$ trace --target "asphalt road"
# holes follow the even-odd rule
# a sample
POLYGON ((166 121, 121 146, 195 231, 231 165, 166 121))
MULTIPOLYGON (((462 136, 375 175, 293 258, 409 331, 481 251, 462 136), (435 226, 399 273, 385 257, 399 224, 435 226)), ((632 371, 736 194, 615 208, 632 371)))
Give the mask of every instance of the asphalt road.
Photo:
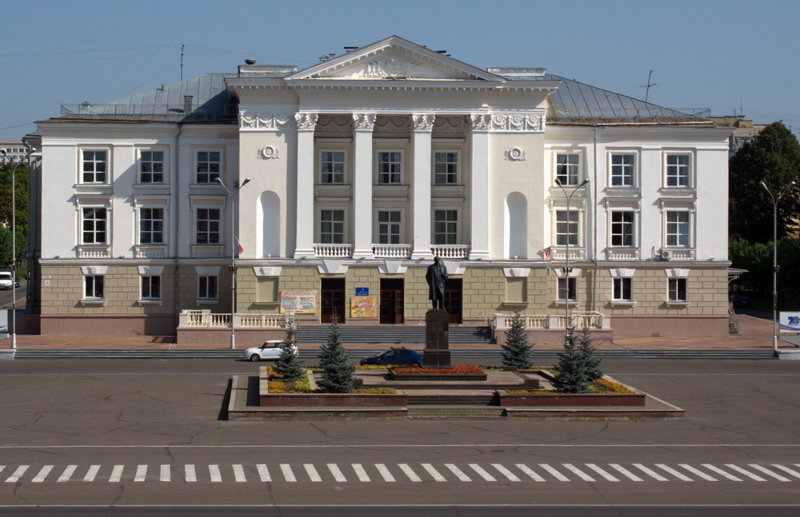
MULTIPOLYGON (((16 288, 16 304, 17 308, 24 309, 26 304, 26 285, 23 279, 20 286, 16 288)), ((10 309, 12 304, 12 296, 13 290, 0 290, 0 309, 10 309)))
POLYGON ((154 361, 0 361, 0 515, 377 515, 528 515, 541 509, 549 515, 797 515, 800 510, 800 398, 800 361, 605 361, 606 373, 687 410, 685 419, 662 421, 592 421, 528 420, 233 422, 222 420, 230 375, 256 372, 257 364, 226 360, 154 361))

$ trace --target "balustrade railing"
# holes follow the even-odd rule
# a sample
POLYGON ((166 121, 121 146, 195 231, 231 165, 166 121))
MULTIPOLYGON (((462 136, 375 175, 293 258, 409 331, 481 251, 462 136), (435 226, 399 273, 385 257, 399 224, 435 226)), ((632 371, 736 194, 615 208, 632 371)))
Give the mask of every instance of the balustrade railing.
POLYGON ((465 259, 469 257, 469 245, 432 245, 431 250, 432 254, 443 259, 465 259))
POLYGON ((106 258, 110 257, 110 245, 81 245, 77 247, 77 258, 106 258))
MULTIPOLYGON (((183 310, 180 315, 180 326, 184 327, 201 328, 230 328, 231 317, 231 313, 211 313, 210 310, 183 310)), ((292 321, 291 315, 287 314, 234 314, 234 320, 236 323, 236 328, 286 328, 292 321)))
POLYGON ((134 256, 137 258, 162 258, 166 257, 167 251, 167 247, 162 245, 137 245, 134 250, 134 256))
POLYGON ((412 251, 412 245, 408 244, 373 244, 372 247, 373 255, 377 258, 410 258, 412 251))
POLYGON ((340 258, 348 258, 352 256, 352 244, 341 244, 315 243, 313 246, 315 257, 340 258))
MULTIPOLYGON (((598 312, 581 312, 577 311, 570 314, 571 328, 581 329, 585 328, 594 329, 602 329, 609 328, 609 317, 598 312)), ((526 329, 565 329, 567 320, 565 315, 562 314, 558 315, 521 315, 526 329)), ((494 328, 499 329, 509 329, 512 316, 503 314, 495 314, 494 328)))

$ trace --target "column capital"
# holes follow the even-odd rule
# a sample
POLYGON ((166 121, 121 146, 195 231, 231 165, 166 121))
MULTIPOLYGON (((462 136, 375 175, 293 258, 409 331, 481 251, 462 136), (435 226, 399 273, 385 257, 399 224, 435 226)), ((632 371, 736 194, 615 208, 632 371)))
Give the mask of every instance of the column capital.
POLYGON ((318 113, 312 112, 298 112, 294 114, 295 123, 296 121, 298 131, 314 131, 318 118, 318 113))
POLYGON ((353 113, 353 117, 354 127, 355 131, 373 131, 376 119, 376 113, 353 113))
POLYGON ((428 131, 432 131, 435 120, 435 114, 413 114, 412 116, 413 130, 423 132, 428 131))

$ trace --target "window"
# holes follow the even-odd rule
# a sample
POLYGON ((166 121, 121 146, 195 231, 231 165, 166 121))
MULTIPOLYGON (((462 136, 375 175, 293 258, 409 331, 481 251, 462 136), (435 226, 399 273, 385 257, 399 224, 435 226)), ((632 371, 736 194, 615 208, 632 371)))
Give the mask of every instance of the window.
POLYGON ((88 275, 84 277, 84 299, 101 300, 104 298, 104 275, 88 275))
POLYGON ((164 222, 164 208, 140 208, 140 225, 139 244, 163 244, 164 240, 163 236, 164 222))
POLYGON ((631 211, 616 211, 611 213, 611 246, 624 246, 629 247, 634 246, 634 219, 635 213, 631 211))
POLYGON ((164 151, 141 151, 139 164, 140 166, 140 183, 163 183, 164 179, 164 151))
POLYGON ((82 183, 107 183, 107 166, 108 162, 107 157, 109 153, 105 150, 82 150, 82 174, 81 179, 82 183))
POLYGON ((666 187, 690 187, 690 154, 668 154, 666 157, 666 187))
POLYGON ((613 278, 613 287, 612 300, 617 301, 632 301, 632 278, 613 278))
POLYGON ((378 153, 377 165, 378 169, 378 184, 401 184, 402 160, 402 153, 397 151, 386 152, 382 151, 378 153))
POLYGON ((82 244, 105 244, 107 237, 106 231, 107 225, 107 213, 106 208, 82 208, 82 244))
POLYGON ((560 246, 573 245, 579 245, 578 233, 579 229, 579 211, 556 211, 556 245, 560 246))
POLYGON ((666 246, 677 247, 690 247, 690 239, 689 212, 685 211, 672 211, 666 213, 666 246))
POLYGON ((687 295, 687 278, 668 278, 668 301, 673 302, 685 302, 688 300, 687 295))
POLYGON ((434 210, 434 227, 433 244, 443 245, 446 244, 458 244, 458 210, 434 210))
POLYGON ((324 184, 343 184, 345 181, 345 151, 322 151, 320 154, 320 182, 324 184))
POLYGON ((631 187, 635 186, 635 154, 611 154, 611 181, 610 183, 612 187, 631 187))
POLYGON ((214 183, 220 177, 221 171, 221 151, 197 151, 196 158, 196 183, 203 184, 214 183))
POLYGON ((220 209, 204 208, 198 208, 196 211, 196 244, 218 244, 220 241, 220 209))
POLYGON ((572 302, 577 300, 577 296, 576 289, 577 285, 576 278, 572 277, 567 278, 558 278, 558 301, 567 301, 572 302))
POLYGON ((338 209, 328 209, 320 211, 320 242, 325 244, 330 243, 338 244, 344 242, 344 210, 338 209))
POLYGON ((161 278, 160 276, 141 276, 141 295, 140 299, 145 300, 157 300, 161 298, 160 290, 161 278))
POLYGON ((383 244, 401 244, 401 228, 402 212, 394 210, 392 211, 378 211, 378 243, 383 244))
POLYGON ((214 275, 210 275, 208 276, 198 276, 198 298, 202 300, 218 300, 218 276, 214 275))
POLYGON ((580 156, 577 154, 557 154, 556 159, 556 179, 558 179, 563 186, 577 186, 579 183, 579 170, 580 156))
POLYGON ((434 184, 458 184, 459 168, 459 152, 445 151, 447 152, 434 152, 434 184))

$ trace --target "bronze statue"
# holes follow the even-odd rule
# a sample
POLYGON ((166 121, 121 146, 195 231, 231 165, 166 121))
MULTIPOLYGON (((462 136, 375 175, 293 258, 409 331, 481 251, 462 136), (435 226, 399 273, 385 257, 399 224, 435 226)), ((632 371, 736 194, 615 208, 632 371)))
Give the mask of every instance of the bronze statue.
POLYGON ((429 298, 432 302, 433 309, 444 310, 444 297, 446 281, 448 277, 446 267, 437 255, 434 259, 434 263, 427 268, 426 278, 429 288, 429 298))

